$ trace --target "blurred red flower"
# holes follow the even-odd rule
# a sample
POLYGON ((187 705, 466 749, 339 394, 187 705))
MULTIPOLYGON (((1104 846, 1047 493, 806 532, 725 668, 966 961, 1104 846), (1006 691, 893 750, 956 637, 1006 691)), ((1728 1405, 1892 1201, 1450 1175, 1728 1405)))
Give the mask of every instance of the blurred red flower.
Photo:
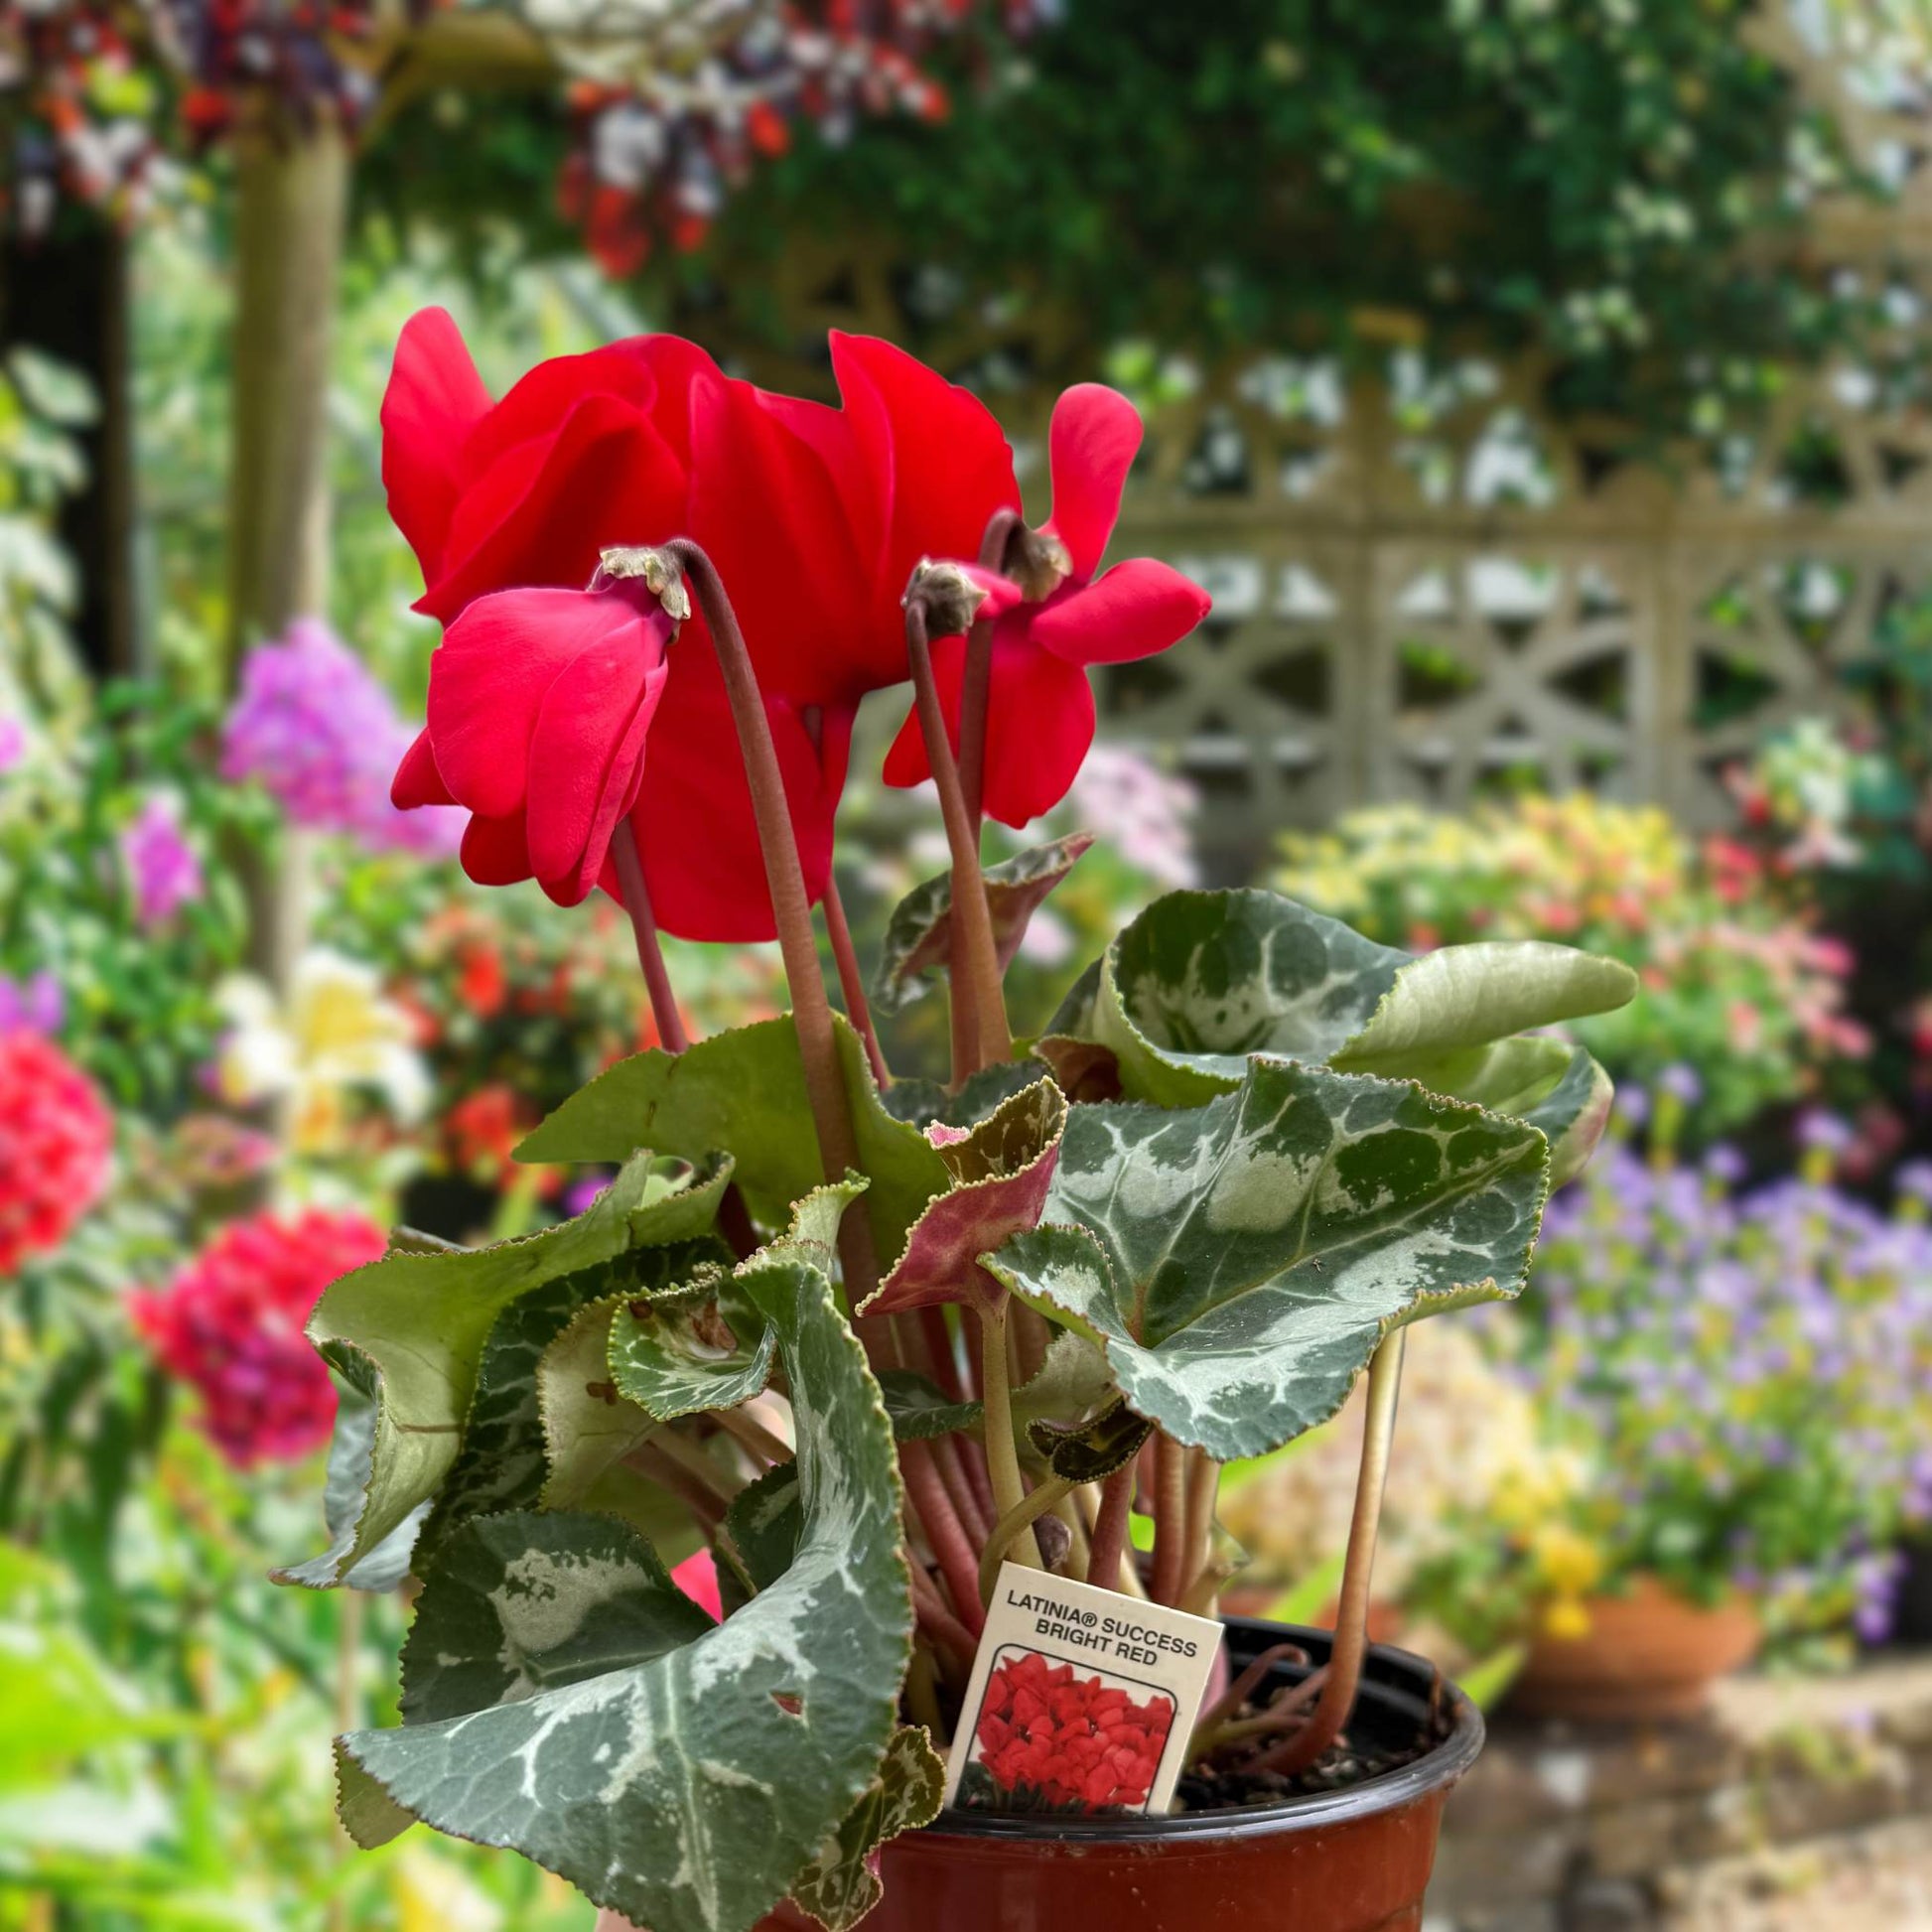
POLYGON ((382 1231, 360 1214, 310 1209, 293 1215, 262 1213, 228 1225, 161 1292, 136 1291, 129 1298, 133 1318, 168 1372, 196 1386, 204 1400, 200 1423, 227 1460, 242 1468, 263 1460, 300 1457, 329 1440, 338 1401, 327 1367, 302 1330, 324 1289, 342 1274, 379 1258, 387 1245, 382 1231))
POLYGON ((990 1677, 975 1734, 977 1757, 1002 1793, 1018 1801, 1014 1809, 1132 1809, 1148 1803, 1173 1718, 1173 1702, 1157 1694, 1141 1704, 1126 1690, 1095 1676, 1079 1677, 1070 1664, 1050 1665, 1039 1653, 1026 1652, 1000 1665, 990 1677))
MULTIPOLYGON (((1102 384, 1081 384, 1065 390, 1055 407, 1048 436, 1054 508, 1034 559, 1040 575, 1024 586, 1028 599, 994 624, 982 799, 984 810, 1015 828, 1051 809, 1068 791, 1093 741, 1096 717, 1088 666, 1136 660, 1169 648, 1200 623, 1211 606, 1207 595, 1177 571, 1154 559, 1128 559, 1096 577, 1143 433, 1140 416, 1128 399, 1102 384)), ((966 643, 958 637, 935 643, 932 662, 949 733, 957 748, 966 643)), ((885 779, 897 787, 916 784, 931 774, 915 711, 907 719, 886 759, 885 779)))
POLYGON ((0 1032, 0 1281, 10 1277, 30 1255, 57 1249, 106 1188, 113 1138, 112 1117, 94 1084, 53 1041, 23 1027, 0 1032))

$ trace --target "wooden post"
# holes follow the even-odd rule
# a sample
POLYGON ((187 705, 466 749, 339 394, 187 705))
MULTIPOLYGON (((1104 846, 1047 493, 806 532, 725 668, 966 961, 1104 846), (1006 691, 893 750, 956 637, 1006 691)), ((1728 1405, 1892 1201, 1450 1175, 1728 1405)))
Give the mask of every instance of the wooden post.
MULTIPOLYGON (((231 682, 244 649, 283 630, 293 619, 327 614, 331 514, 328 408, 333 331, 346 216, 349 153, 341 129, 327 117, 300 128, 266 101, 235 147, 235 306, 232 343, 233 404, 229 488, 226 676, 231 682)), ((308 885, 313 869, 305 834, 291 826, 276 864, 249 866, 252 964, 274 985, 285 990, 308 935, 308 885)))

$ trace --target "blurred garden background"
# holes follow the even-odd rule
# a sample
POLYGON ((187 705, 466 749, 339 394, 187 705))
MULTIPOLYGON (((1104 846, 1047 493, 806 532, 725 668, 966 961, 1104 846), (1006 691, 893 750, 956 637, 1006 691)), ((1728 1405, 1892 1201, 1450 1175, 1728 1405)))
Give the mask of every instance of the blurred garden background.
MULTIPOLYGON (((1035 1030, 1057 983, 1156 886, 1269 884, 1400 946, 1534 935, 1629 960, 1643 997, 1578 1032, 1620 1083, 1614 1139, 1553 1207, 1527 1302, 1414 1340, 1377 1631, 1444 1659, 1499 1707, 1517 1796, 1485 1801, 1548 1858, 1450 1850, 1445 1928, 1931 1924, 1932 1631, 1932 17, 1918 0, 0 0, 0 1927, 586 1928, 588 1907, 521 1862, 419 1834, 352 1856, 332 1820, 331 1732, 392 1714, 403 1596, 276 1588, 266 1571, 317 1547, 310 1503, 340 1393, 299 1332, 318 1292, 402 1223, 453 1242, 521 1232, 567 1211, 598 1178, 512 1164, 519 1136, 599 1067, 655 1037, 620 913, 466 883, 448 826, 387 804, 439 633, 384 505, 377 413, 397 331, 419 306, 449 307, 498 394, 540 357, 672 328, 768 385, 829 395, 828 328, 888 335, 982 393, 1042 486, 1044 409, 1068 380, 1114 381, 1150 425, 1116 547, 1172 560, 1214 592, 1213 617, 1173 653, 1100 674, 1101 748, 1049 830, 1104 836, 1030 928, 1013 1018, 1035 1030), (1657 1756, 1597 1757, 1588 1801, 1545 1762, 1586 1732, 1508 1731, 1509 1694, 1540 1638, 1588 1630, 1595 1603, 1656 1582, 1697 1606, 1749 1606, 1756 1664, 1721 1701, 1728 1769, 1679 1782, 1753 1794, 1730 1825, 1688 1836, 1657 1756), (1812 1863, 1706 1880, 1813 1833, 1812 1863)), ((1360 1423, 1349 1414, 1234 1485, 1242 1604, 1319 1621, 1340 1565, 1360 1423)), ((893 717, 865 724, 844 803, 845 900, 868 955, 893 904, 945 857, 878 774, 893 717)), ((671 945, 698 1032, 775 1009, 775 955, 671 945)), ((905 1064, 944 1031, 928 1003, 889 1020, 905 1064)))

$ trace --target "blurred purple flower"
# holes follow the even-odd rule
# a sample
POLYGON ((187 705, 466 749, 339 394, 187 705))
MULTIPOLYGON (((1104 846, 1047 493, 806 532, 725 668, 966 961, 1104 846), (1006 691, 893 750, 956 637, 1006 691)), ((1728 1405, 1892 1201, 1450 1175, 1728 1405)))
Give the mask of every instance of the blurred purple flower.
POLYGON ((1718 1143, 1711 1147, 1703 1158, 1703 1170, 1710 1178, 1726 1187, 1734 1187, 1743 1180, 1748 1171, 1748 1162, 1739 1149, 1728 1143, 1718 1143))
POLYGON ((603 1173, 592 1173, 573 1181, 562 1195, 562 1205, 567 1216, 574 1217, 587 1211, 608 1189, 611 1183, 611 1175, 603 1173))
POLYGON ((1848 1151, 1857 1141, 1856 1130, 1840 1116, 1821 1108, 1808 1108, 1799 1118, 1796 1131, 1799 1145, 1806 1150, 1840 1155, 1848 1151))
POLYGON ((432 808, 405 815, 389 802, 390 777, 413 735, 362 661, 320 621, 305 618, 292 623, 281 640, 253 648, 243 661, 240 690, 224 726, 221 771, 231 782, 252 778, 264 785, 299 827, 351 835, 378 849, 410 850, 438 856, 454 853, 461 839, 463 814, 459 808, 432 808))
POLYGON ((1893 1175, 1894 1185, 1899 1196, 1932 1206, 1932 1161, 1914 1160, 1900 1164, 1893 1175))
POLYGON ((1658 1089, 1687 1107, 1695 1107, 1703 1097, 1704 1091, 1703 1081, 1694 1068, 1685 1062, 1676 1062, 1662 1069, 1655 1082, 1658 1089))
POLYGON ((123 870, 134 889, 137 922, 147 931, 166 924, 181 907, 202 897, 205 882, 199 858, 182 831, 179 806, 165 794, 151 795, 119 838, 119 852, 123 870))
POLYGON ((23 760, 27 747, 27 735, 24 723, 13 716, 0 716, 0 775, 4 775, 23 760))
POLYGON ((0 1035, 18 1031, 27 1031, 52 1037, 61 1031, 65 1018, 65 999, 61 986, 52 973, 42 970, 19 982, 0 975, 0 1035))

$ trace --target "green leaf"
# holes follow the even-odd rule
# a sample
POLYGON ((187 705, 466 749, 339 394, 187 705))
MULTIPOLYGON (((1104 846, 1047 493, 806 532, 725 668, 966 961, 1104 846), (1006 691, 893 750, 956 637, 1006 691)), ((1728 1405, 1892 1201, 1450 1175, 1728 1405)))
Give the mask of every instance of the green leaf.
POLYGON ((901 1257, 861 1311, 888 1314, 953 1302, 992 1302, 998 1287, 979 1266, 978 1256, 995 1249, 1012 1233, 1037 1224, 1051 1181, 1068 1108, 1053 1082, 1043 1079, 1003 1103, 990 1118, 938 1152, 954 1184, 930 1203, 909 1231, 901 1257))
POLYGON ((579 1274, 562 1277, 519 1299, 499 1315, 484 1344, 458 1459, 442 1488, 424 1538, 425 1552, 437 1549, 449 1529, 463 1517, 536 1504, 548 1473, 537 1374, 543 1354, 583 1307, 593 1301, 614 1301, 623 1310, 685 1283, 705 1267, 730 1263, 731 1250, 714 1235, 695 1240, 632 1250, 579 1274))
MULTIPOLYGON (((564 1103, 517 1148, 517 1160, 540 1163, 613 1163, 645 1145, 695 1161, 727 1148, 735 1159, 734 1174, 752 1214, 766 1228, 783 1224, 791 1203, 825 1182, 793 1024, 788 1015, 714 1035, 676 1056, 655 1049, 617 1063, 564 1103)), ((843 1018, 833 1017, 861 1169, 872 1177, 866 1205, 881 1260, 900 1253, 907 1230, 930 1198, 946 1188, 945 1167, 918 1129, 889 1113, 873 1080, 860 1039, 843 1018)))
POLYGON ((1027 1434, 1035 1423, 1044 1422, 1067 1426, 1082 1423, 1117 1399, 1118 1390, 1104 1351, 1085 1335, 1066 1331, 1051 1337, 1040 1369, 1012 1396, 1012 1413, 1016 1430, 1027 1434))
POLYGON ((402 1652, 401 1712, 405 1725, 434 1724, 646 1664, 696 1640, 713 1627, 713 1618, 678 1589, 652 1548, 628 1526, 595 1515, 514 1511, 471 1518, 457 1528, 425 1577, 415 1619, 402 1652))
POLYGON ((1028 1441, 1053 1476, 1079 1483, 1101 1482, 1137 1456, 1153 1432, 1153 1424, 1130 1409, 1119 1399, 1099 1415, 1083 1423, 1067 1424, 1049 1420, 1035 1421, 1027 1427, 1028 1441))
POLYGON ((799 1473, 795 1461, 772 1467, 739 1493, 728 1507, 722 1528, 727 1557, 746 1585, 748 1595, 769 1588, 791 1568, 804 1526, 799 1473))
MULTIPOLYGON (((763 1392, 770 1378, 775 1345, 773 1334, 757 1308, 722 1268, 709 1268, 704 1279, 661 1301, 621 1301, 613 1311, 607 1352, 611 1379, 619 1393, 660 1421, 742 1405, 763 1392)), ((739 1275, 780 1259, 797 1259, 831 1274, 840 1222, 847 1207, 866 1190, 863 1177, 850 1176, 841 1183, 819 1185, 794 1204, 785 1233, 737 1266, 739 1275)))
POLYGON ((979 1427, 983 1417, 982 1405, 977 1402, 952 1402, 936 1384, 917 1372, 903 1369, 887 1369, 876 1372, 884 1401, 897 1441, 926 1440, 979 1427))
POLYGON ((881 1900, 884 1888, 873 1867, 873 1852, 888 1840, 930 1823, 939 1814, 947 1769, 923 1728, 903 1725, 893 1737, 873 1784, 792 1884, 791 1901, 831 1932, 850 1932, 881 1900))
POLYGON ((996 1062, 973 1073, 955 1093, 936 1081, 898 1078, 882 1096, 883 1105, 894 1117, 923 1129, 935 1123, 970 1128, 992 1114, 1002 1102, 1039 1080, 1041 1068, 1036 1062, 1019 1060, 996 1062))
MULTIPOLYGON (((486 1844, 511 1846, 651 1932, 744 1932, 778 1901, 870 1788, 893 1736, 913 1619, 899 1533, 900 1496, 890 1427, 860 1346, 838 1311, 826 1276, 801 1261, 782 1259, 739 1277, 776 1333, 799 1436, 803 1532, 790 1570, 723 1623, 659 1657, 461 1716, 348 1736, 346 1751, 397 1805, 437 1828, 486 1844)), ((589 1628, 597 1613, 589 1599, 573 1623, 589 1628)))
MULTIPOLYGON (((888 1016, 901 1013, 924 995, 932 978, 951 965, 951 873, 920 883, 897 907, 890 918, 870 996, 874 1010, 888 1016)), ((1032 915, 1093 842, 1093 835, 1082 831, 1026 851, 984 870, 984 883, 998 959, 1003 971, 1017 954, 1032 915)))
POLYGON ((1384 1333, 1415 1316, 1519 1292, 1539 1225, 1548 1160, 1542 1136, 1522 1125, 1400 1084, 1257 1057, 1236 1091, 1190 1111, 1129 1105, 1072 1109, 1042 1226, 1011 1238, 988 1265, 1017 1294, 1097 1341, 1132 1408, 1223 1461, 1266 1452, 1333 1414, 1384 1333))
POLYGON ((528 1237, 473 1251, 391 1254, 339 1280, 325 1292, 308 1325, 309 1336, 338 1362, 359 1356, 375 1379, 376 1407, 366 1484, 351 1534, 316 1560, 277 1574, 277 1581, 324 1587, 335 1586, 438 1492, 458 1461, 483 1350, 499 1314, 533 1290, 611 1261, 635 1245, 686 1240, 709 1231, 732 1169, 728 1158, 701 1178, 686 1164, 640 1155, 627 1163, 604 1195, 580 1217, 528 1237))
POLYGON ((630 1297, 621 1294, 583 1307, 545 1350, 537 1369, 538 1406, 543 1435, 546 1473, 538 1501, 544 1509, 565 1510, 584 1507, 599 1483, 660 1425, 650 1413, 622 1396, 611 1378, 610 1347, 614 1323, 630 1297))

